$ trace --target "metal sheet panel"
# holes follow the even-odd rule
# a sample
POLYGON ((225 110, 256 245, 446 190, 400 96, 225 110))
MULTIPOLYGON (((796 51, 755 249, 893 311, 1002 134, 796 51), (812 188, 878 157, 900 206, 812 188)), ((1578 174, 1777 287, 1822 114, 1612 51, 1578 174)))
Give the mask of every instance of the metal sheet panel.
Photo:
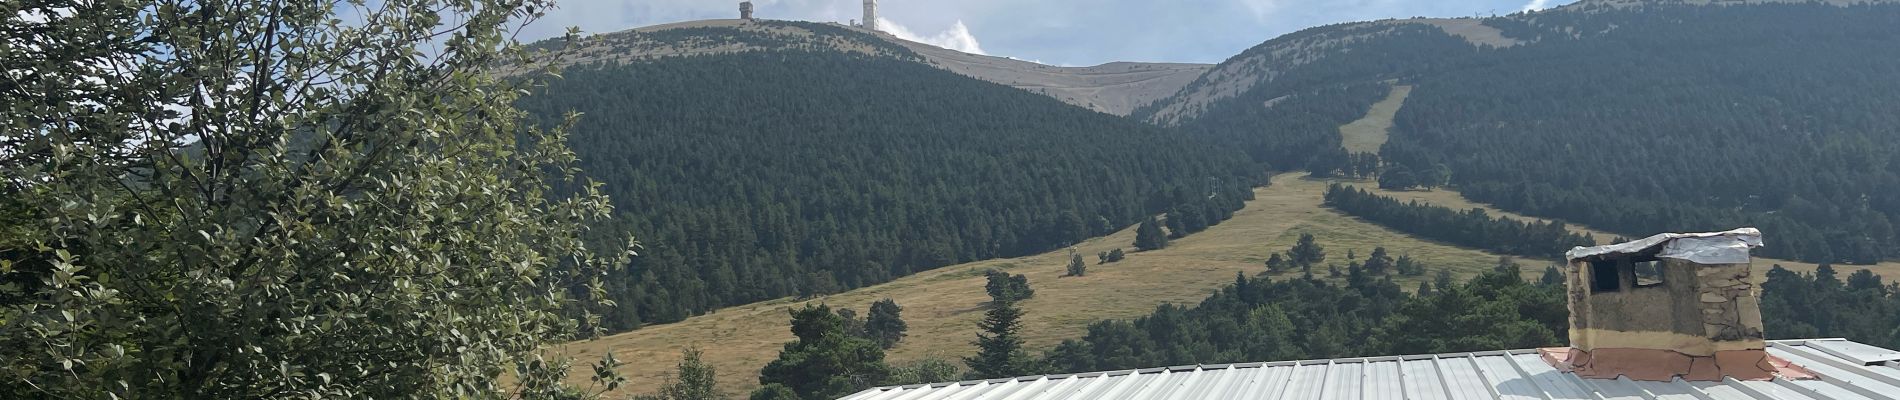
POLYGON ((1431 358, 1410 358, 1402 357, 1400 363, 1400 369, 1404 377, 1403 383, 1407 399, 1424 400, 1449 400, 1444 387, 1442 378, 1437 369, 1435 360, 1431 358))
POLYGON ((1867 365, 1892 361, 1900 361, 1900 352, 1845 340, 1812 340, 1805 343, 1808 347, 1812 347, 1823 352, 1863 365, 1867 365))
POLYGON ((1400 370, 1400 362, 1396 357, 1388 360, 1370 361, 1364 367, 1364 372, 1361 389, 1363 392, 1361 398, 1371 400, 1405 400, 1405 394, 1402 389, 1405 383, 1400 370))
POLYGON ((1364 379, 1364 370, 1365 364, 1361 362, 1343 362, 1335 364, 1322 392, 1322 399, 1362 399, 1362 383, 1364 379))
POLYGON ((1518 372, 1516 367, 1510 365, 1510 358, 1504 355, 1496 355, 1480 356, 1471 358, 1477 369, 1490 384, 1502 399, 1511 400, 1539 400, 1544 399, 1546 394, 1530 378, 1518 372))
MULTIPOLYGON (((1872 369, 1816 351, 1812 351, 1805 346, 1771 346, 1768 350, 1771 354, 1808 369, 1823 378, 1818 382, 1826 385, 1811 385, 1818 392, 1829 394, 1845 392, 1868 398, 1881 398, 1900 393, 1900 387, 1890 382, 1900 382, 1900 379, 1884 376, 1872 369), (1822 390, 1822 386, 1834 390, 1822 390)), ((1799 383, 1809 383, 1812 381, 1803 381, 1799 383)))
POLYGON ((1589 392, 1582 388, 1574 376, 1558 370, 1543 360, 1541 355, 1534 351, 1510 354, 1511 361, 1537 385, 1540 389, 1549 394, 1554 398, 1589 398, 1589 392))
POLYGON ((1535 350, 1522 350, 1391 357, 1174 367, 873 388, 844 398, 850 400, 1083 400, 1108 399, 1151 400, 1249 399, 1418 400, 1488 399, 1614 400, 1634 399, 1685 400, 1763 400, 1900 399, 1900 361, 1875 361, 1873 366, 1865 363, 1893 351, 1837 339, 1770 341, 1769 352, 1820 374, 1820 380, 1685 382, 1639 382, 1626 379, 1582 379, 1549 366, 1535 350))
POLYGON ((1324 387, 1323 383, 1332 369, 1332 365, 1326 361, 1314 364, 1303 364, 1295 368, 1294 375, 1288 381, 1288 386, 1282 394, 1276 398, 1295 400, 1319 400, 1324 387))
POLYGON ((1443 381, 1448 386, 1448 391, 1453 399, 1492 399, 1491 388, 1484 380, 1470 360, 1471 355, 1438 358, 1436 362, 1443 381))

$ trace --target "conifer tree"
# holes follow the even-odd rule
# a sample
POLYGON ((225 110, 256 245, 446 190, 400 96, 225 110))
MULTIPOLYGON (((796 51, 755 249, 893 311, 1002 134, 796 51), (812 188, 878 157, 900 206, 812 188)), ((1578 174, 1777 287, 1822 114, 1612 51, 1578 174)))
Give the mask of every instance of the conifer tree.
POLYGON ((752 392, 748 397, 749 400, 802 400, 797 393, 788 387, 780 384, 768 384, 752 392))
POLYGON ((1281 253, 1274 253, 1264 262, 1269 271, 1277 272, 1286 269, 1291 266, 1282 255, 1281 253))
POLYGON ((842 321, 842 331, 847 335, 869 338, 865 334, 864 328, 865 326, 865 321, 858 317, 856 310, 841 307, 834 310, 842 321))
POLYGON ((1296 328, 1284 310, 1279 306, 1270 304, 1256 307, 1249 314, 1249 330, 1259 335, 1257 339, 1246 343, 1249 359, 1268 360, 1286 360, 1300 357, 1304 352, 1295 341, 1296 328))
POLYGON ((702 352, 696 348, 688 348, 682 351, 683 358, 678 364, 675 376, 670 378, 656 395, 634 397, 635 400, 694 400, 723 398, 724 394, 719 392, 716 386, 716 370, 702 360, 702 352))
POLYGON ((1029 285, 1026 276, 1019 274, 1012 275, 1001 271, 991 270, 986 272, 986 291, 992 298, 993 302, 1013 302, 1028 299, 1034 296, 1034 291, 1029 285))
POLYGON ((887 298, 873 303, 869 310, 869 314, 864 325, 865 336, 877 343, 881 347, 887 349, 893 347, 906 336, 907 325, 901 316, 902 308, 891 299, 887 298))
POLYGON ((1565 277, 1563 272, 1556 266, 1552 265, 1547 267, 1540 277, 1539 284, 1546 286, 1561 286, 1565 285, 1565 277))
POLYGON ((1394 261, 1394 267, 1400 274, 1410 276, 1420 276, 1425 274, 1426 267, 1412 258, 1408 255, 1402 255, 1394 261))
POLYGON ((1326 257, 1323 246, 1317 244, 1314 236, 1310 234, 1302 234, 1295 245, 1288 252, 1292 263, 1304 267, 1310 267, 1324 261, 1326 257))
MULTIPOLYGON (((1215 221, 1209 221, 1204 210, 1205 206, 1197 202, 1185 205, 1179 210, 1178 214, 1181 218, 1180 226, 1185 232, 1176 232, 1177 236, 1185 236, 1189 234, 1201 232, 1211 225, 1215 221)), ((1170 218, 1171 223, 1174 218, 1170 218)), ((1170 224, 1171 227, 1175 225, 1170 224)))
POLYGON ((1374 249, 1368 256, 1363 265, 1367 272, 1376 275, 1384 275, 1389 270, 1395 269, 1395 260, 1390 257, 1386 249, 1381 246, 1374 249))
POLYGON ((1348 263, 1347 271, 1346 275, 1348 288, 1360 289, 1365 288, 1370 281, 1370 276, 1367 275, 1362 265, 1355 261, 1348 263))
POLYGON ((827 399, 839 397, 860 389, 882 383, 888 378, 890 372, 884 361, 884 351, 870 340, 846 334, 844 330, 844 319, 826 305, 808 305, 801 309, 792 311, 792 331, 797 339, 785 345, 779 357, 760 370, 759 381, 764 387, 754 392, 753 396, 770 395, 774 385, 789 389, 804 399, 827 399))
POLYGON ((1073 276, 1078 277, 1086 275, 1086 271, 1087 265, 1080 254, 1073 251, 1071 251, 1071 257, 1067 267, 1067 276, 1073 276))
POLYGON ((1152 216, 1143 222, 1137 229, 1137 236, 1134 246, 1138 249, 1144 251, 1156 250, 1165 248, 1168 244, 1168 237, 1162 230, 1160 225, 1152 216))
POLYGON ((1025 375, 1032 373, 1032 360, 1023 349, 1023 341, 1019 334, 1023 312, 1014 302, 997 302, 990 307, 979 327, 983 331, 973 343, 979 348, 976 356, 964 358, 964 362, 971 368, 966 377, 970 379, 984 379, 1025 375))

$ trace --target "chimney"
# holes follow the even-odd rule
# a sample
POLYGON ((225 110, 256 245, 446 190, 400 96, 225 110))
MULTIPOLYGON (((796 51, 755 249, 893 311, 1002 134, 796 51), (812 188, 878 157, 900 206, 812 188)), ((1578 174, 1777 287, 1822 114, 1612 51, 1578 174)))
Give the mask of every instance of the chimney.
POLYGON ((739 3, 740 19, 745 20, 753 20, 753 4, 749 1, 744 1, 739 3))
POLYGON ((1787 364, 1766 353, 1759 304, 1750 271, 1750 249, 1762 246, 1760 232, 1752 227, 1723 232, 1699 233, 1667 233, 1619 244, 1569 250, 1566 272, 1568 306, 1570 314, 1569 349, 1551 349, 1544 352, 1551 363, 1585 378, 1613 379, 1621 375, 1633 380, 1668 381, 1677 377, 1691 381, 1719 381, 1728 376, 1740 380, 1766 380, 1777 375, 1776 364, 1787 364))
POLYGON ((876 12, 876 0, 864 0, 863 5, 863 25, 864 29, 872 31, 878 31, 876 12))

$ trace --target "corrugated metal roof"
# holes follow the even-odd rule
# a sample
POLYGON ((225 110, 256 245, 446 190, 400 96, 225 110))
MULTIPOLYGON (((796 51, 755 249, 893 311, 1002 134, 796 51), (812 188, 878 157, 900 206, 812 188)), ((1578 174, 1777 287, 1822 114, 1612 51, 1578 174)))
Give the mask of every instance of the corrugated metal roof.
POLYGON ((1523 350, 1191 366, 1039 376, 873 388, 842 398, 846 400, 943 400, 976 399, 996 400, 1191 399, 1315 399, 1338 400, 1373 399, 1442 400, 1465 399, 1717 400, 1740 399, 1818 400, 1833 399, 1900 399, 1900 352, 1839 339, 1769 341, 1768 353, 1813 371, 1820 380, 1798 380, 1694 382, 1649 382, 1624 379, 1583 379, 1554 369, 1534 350, 1523 350))

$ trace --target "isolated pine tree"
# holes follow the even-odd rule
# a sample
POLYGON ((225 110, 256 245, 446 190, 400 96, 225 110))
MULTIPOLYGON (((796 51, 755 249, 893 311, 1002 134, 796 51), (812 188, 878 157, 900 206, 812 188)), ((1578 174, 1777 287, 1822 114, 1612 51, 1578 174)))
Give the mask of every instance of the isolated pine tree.
POLYGON ((1288 252, 1292 262, 1296 265, 1307 267, 1313 266, 1325 260, 1326 257, 1323 246, 1317 244, 1314 236, 1310 234, 1302 234, 1297 243, 1288 252))
POLYGON ((714 399, 726 397, 716 388, 716 369, 702 361, 702 352, 696 348, 689 348, 683 351, 683 357, 677 366, 676 376, 669 379, 657 394, 648 396, 635 396, 634 400, 685 400, 714 399))
POLYGON ((1141 224, 1137 230, 1137 237, 1134 244, 1137 249, 1144 251, 1163 249, 1168 245, 1168 239, 1165 232, 1163 232, 1160 225, 1154 218, 1150 217, 1141 224))
POLYGON ((1025 375, 1032 373, 1031 361, 1028 355, 1023 349, 1023 340, 1018 334, 1021 327, 1021 318, 1024 312, 1012 302, 996 302, 986 313, 985 319, 978 326, 982 330, 974 344, 980 349, 975 356, 962 359, 971 368, 965 378, 974 379, 984 379, 1025 375))
POLYGON ((1390 256, 1384 247, 1376 247, 1368 256, 1363 265, 1367 272, 1374 275, 1383 275, 1395 268, 1395 260, 1390 256))
POLYGON ((1287 260, 1283 257, 1281 253, 1275 253, 1270 256, 1270 258, 1264 262, 1269 271, 1277 272, 1286 269, 1291 266, 1287 260))
POLYGON ((866 337, 877 343, 880 347, 888 349, 893 347, 906 336, 907 325, 901 316, 902 308, 891 299, 887 298, 873 303, 864 324, 864 332, 866 337))
POLYGON ((1400 274, 1410 276, 1420 276, 1424 275, 1426 269, 1424 265, 1418 262, 1407 255, 1402 255, 1394 261, 1394 267, 1400 274))
POLYGON ((1034 296, 1034 291, 1029 285, 1026 276, 1019 274, 1012 275, 1001 271, 991 270, 986 272, 986 290, 994 302, 1013 302, 1028 299, 1034 296))
POLYGON ((1071 252, 1071 258, 1067 268, 1067 276, 1074 276, 1078 277, 1086 275, 1086 271, 1087 265, 1079 253, 1071 252))

